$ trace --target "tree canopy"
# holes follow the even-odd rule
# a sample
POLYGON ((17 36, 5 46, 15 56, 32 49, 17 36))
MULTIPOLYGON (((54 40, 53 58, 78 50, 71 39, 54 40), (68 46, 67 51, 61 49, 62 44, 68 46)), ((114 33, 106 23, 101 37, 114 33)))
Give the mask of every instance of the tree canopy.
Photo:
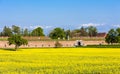
POLYGON ((105 40, 108 44, 119 43, 120 41, 120 37, 118 31, 117 33, 117 28, 116 30, 112 29, 108 32, 108 33, 106 37, 105 36, 105 40))
POLYGON ((32 30, 30 30, 27 28, 24 29, 18 26, 14 25, 11 26, 13 27, 4 26, 3 30, 4 31, 0 32, 0 36, 8 36, 9 37, 14 34, 18 34, 24 36, 45 36, 45 35, 42 28, 40 27, 38 27, 32 30))
POLYGON ((29 36, 29 32, 27 28, 23 31, 23 36, 29 36))
POLYGON ((88 35, 91 37, 97 36, 97 28, 93 26, 89 26, 88 29, 88 35))
POLYGON ((56 28, 50 32, 49 37, 53 39, 56 39, 60 38, 61 39, 65 38, 65 34, 64 29, 58 28, 56 28))
POLYGON ((43 29, 40 27, 38 27, 32 31, 31 35, 34 36, 44 36, 43 29))
POLYGON ((88 36, 87 29, 88 28, 81 27, 80 32, 80 36, 88 36))
POLYGON ((12 34, 12 30, 8 27, 5 26, 2 33, 3 36, 11 36, 12 34))
POLYGON ((20 35, 15 34, 11 36, 8 38, 8 41, 9 45, 10 45, 14 44, 15 46, 16 51, 21 45, 27 45, 28 43, 28 41, 27 40, 22 38, 20 35))
POLYGON ((12 25, 12 30, 14 34, 20 34, 20 27, 15 25, 12 25))

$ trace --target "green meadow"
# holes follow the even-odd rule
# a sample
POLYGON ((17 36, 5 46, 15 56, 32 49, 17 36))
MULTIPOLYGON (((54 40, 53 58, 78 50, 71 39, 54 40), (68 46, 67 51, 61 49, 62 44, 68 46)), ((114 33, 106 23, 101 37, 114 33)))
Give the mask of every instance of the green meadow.
POLYGON ((32 49, 20 49, 17 51, 13 51, 6 49, 0 49, 0 74, 120 74, 120 48, 41 48, 37 49, 33 48, 34 49, 30 48, 32 49))

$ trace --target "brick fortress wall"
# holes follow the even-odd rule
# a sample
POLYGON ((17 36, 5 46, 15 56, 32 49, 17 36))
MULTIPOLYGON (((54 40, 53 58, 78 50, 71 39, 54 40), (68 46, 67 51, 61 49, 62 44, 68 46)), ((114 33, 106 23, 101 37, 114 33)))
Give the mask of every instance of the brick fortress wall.
MULTIPOLYGON (((27 48, 30 47, 28 48, 37 47, 35 48, 40 47, 55 47, 55 42, 57 41, 29 41, 27 46, 21 46, 21 48, 27 48)), ((98 45, 102 43, 102 44, 106 44, 105 41, 83 41, 81 42, 85 45, 98 45)), ((64 47, 74 47, 74 46, 76 42, 77 41, 59 41, 63 46, 64 47)), ((0 48, 12 48, 15 46, 13 45, 9 46, 8 43, 8 41, 0 41, 0 48)))

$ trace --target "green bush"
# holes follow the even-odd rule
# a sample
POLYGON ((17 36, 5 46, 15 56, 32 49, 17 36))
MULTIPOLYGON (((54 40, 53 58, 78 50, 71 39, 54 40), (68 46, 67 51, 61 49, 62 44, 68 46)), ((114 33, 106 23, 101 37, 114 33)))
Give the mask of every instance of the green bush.
POLYGON ((119 43, 118 45, 88 45, 85 47, 94 48, 120 48, 120 47, 119 43))
POLYGON ((59 48, 63 46, 61 45, 63 44, 59 43, 59 41, 56 41, 55 46, 55 48, 59 48))

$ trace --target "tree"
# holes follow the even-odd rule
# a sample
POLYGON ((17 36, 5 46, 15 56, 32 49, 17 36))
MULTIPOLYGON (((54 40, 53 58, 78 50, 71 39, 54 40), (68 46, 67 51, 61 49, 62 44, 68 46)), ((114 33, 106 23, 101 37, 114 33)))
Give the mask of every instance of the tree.
POLYGON ((118 43, 120 40, 120 39, 117 33, 114 29, 111 29, 108 33, 106 37, 105 36, 105 41, 109 44, 118 43))
POLYGON ((2 33, 3 36, 11 36, 12 34, 12 30, 8 27, 5 26, 2 33))
POLYGON ((21 29, 20 35, 22 35, 23 37, 24 33, 24 29, 21 29))
POLYGON ((76 29, 71 32, 71 37, 78 37, 79 38, 81 36, 85 36, 83 37, 88 36, 87 28, 81 27, 80 29, 76 29))
POLYGON ((87 36, 88 35, 87 30, 87 28, 81 27, 80 32, 80 36, 87 36))
POLYGON ((71 37, 71 31, 70 30, 66 30, 65 33, 65 39, 69 40, 71 37))
POLYGON ((88 34, 91 38, 93 36, 97 36, 97 28, 93 26, 89 26, 88 29, 88 34))
POLYGON ((116 30, 118 34, 119 37, 120 35, 120 28, 117 28, 116 30))
POLYGON ((81 35, 80 30, 81 29, 76 29, 71 32, 71 37, 80 37, 80 33, 81 35))
POLYGON ((14 44, 15 46, 15 50, 16 50, 22 45, 27 45, 28 43, 28 41, 27 40, 22 38, 20 35, 15 34, 13 35, 12 36, 8 38, 8 42, 10 46, 11 45, 14 44))
POLYGON ((29 32, 27 28, 26 28, 23 33, 24 36, 29 36, 29 32))
POLYGON ((33 36, 44 36, 43 29, 41 27, 37 27, 39 28, 34 29, 31 34, 33 36))
POLYGON ((12 30, 14 34, 20 34, 20 27, 15 25, 12 25, 12 30))
POLYGON ((53 39, 58 39, 58 38, 62 39, 65 38, 65 33, 63 29, 59 28, 56 28, 50 32, 49 37, 53 39))

